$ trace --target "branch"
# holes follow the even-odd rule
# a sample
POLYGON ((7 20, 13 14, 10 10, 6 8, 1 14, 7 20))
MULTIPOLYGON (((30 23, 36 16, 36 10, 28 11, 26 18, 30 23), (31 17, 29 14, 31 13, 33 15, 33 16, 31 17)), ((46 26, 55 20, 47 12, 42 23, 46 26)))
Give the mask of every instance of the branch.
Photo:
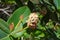
POLYGON ((11 15, 6 11, 4 10, 6 9, 0 9, 0 11, 2 11, 9 16, 11 15))

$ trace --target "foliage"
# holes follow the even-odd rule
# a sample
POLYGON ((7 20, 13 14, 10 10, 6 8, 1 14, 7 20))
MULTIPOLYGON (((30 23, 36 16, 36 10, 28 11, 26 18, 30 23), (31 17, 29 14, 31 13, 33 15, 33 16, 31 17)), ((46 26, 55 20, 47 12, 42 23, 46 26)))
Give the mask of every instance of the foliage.
POLYGON ((16 4, 17 7, 16 8, 12 15, 11 15, 7 21, 7 22, 0 18, 0 40, 60 40, 60 30, 59 32, 60 28, 60 0, 33 0, 35 1, 31 0, 1 0, 2 3, 11 4, 16 4), (32 13, 36 13, 39 17, 39 22, 37 24, 37 28, 32 30, 33 29, 31 29, 28 27, 26 22, 29 17, 29 15, 32 13))

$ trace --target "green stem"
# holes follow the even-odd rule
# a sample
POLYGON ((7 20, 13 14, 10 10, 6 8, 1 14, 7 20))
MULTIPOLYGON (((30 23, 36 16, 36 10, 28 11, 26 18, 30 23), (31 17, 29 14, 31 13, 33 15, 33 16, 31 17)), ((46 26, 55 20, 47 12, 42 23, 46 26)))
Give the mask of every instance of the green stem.
POLYGON ((15 28, 15 29, 19 26, 22 21, 20 19, 18 23, 15 28))

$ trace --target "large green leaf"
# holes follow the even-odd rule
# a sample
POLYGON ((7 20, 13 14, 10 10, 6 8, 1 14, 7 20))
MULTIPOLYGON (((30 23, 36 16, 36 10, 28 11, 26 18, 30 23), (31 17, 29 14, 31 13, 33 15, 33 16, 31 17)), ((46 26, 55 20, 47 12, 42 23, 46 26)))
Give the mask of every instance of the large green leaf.
POLYGON ((23 15, 24 17, 24 18, 30 14, 30 11, 28 7, 27 6, 23 6, 23 7, 18 8, 8 20, 9 21, 7 21, 10 25, 13 21, 14 25, 15 27, 20 19, 20 16, 23 15))
POLYGON ((0 39, 6 36, 10 33, 9 26, 8 25, 4 20, 0 19, 0 39))
POLYGON ((29 13, 30 15, 30 11, 28 7, 27 6, 23 6, 23 7, 18 8, 9 19, 8 21, 7 21, 10 25, 13 21, 14 25, 15 26, 16 26, 13 32, 12 31, 12 36, 16 37, 14 38, 22 36, 25 31, 26 30, 20 31, 22 32, 17 32, 18 31, 23 29, 23 24, 24 23, 25 23, 27 18, 28 18, 29 13), (20 17, 22 14, 23 15, 23 19, 22 22, 24 22, 19 24, 19 26, 16 25, 19 23, 20 20, 21 22, 20 17), (15 33, 16 31, 17 33, 15 33))
POLYGON ((4 20, 0 19, 0 29, 7 33, 10 33, 9 26, 8 25, 4 20))
POLYGON ((7 26, 5 27, 9 29, 9 26, 7 22, 6 22, 2 19, 0 19, 0 25, 2 25, 7 26))
POLYGON ((6 34, 8 33, 6 33, 0 29, 0 39, 8 35, 6 34))

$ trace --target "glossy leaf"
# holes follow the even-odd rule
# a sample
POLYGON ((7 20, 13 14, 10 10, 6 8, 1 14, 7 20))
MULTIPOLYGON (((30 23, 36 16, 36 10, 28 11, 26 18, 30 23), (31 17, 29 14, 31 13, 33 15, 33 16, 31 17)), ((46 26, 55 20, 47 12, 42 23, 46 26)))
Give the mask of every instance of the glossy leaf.
POLYGON ((7 33, 11 32, 9 30, 9 26, 8 25, 4 20, 0 19, 0 29, 7 33))
POLYGON ((24 34, 25 30, 23 30, 23 26, 23 25, 26 21, 26 18, 27 20, 29 13, 30 15, 30 11, 28 7, 26 6, 22 7, 21 7, 16 10, 13 14, 8 21, 9 25, 12 21, 14 24, 14 26, 16 26, 13 32, 15 34, 12 34, 12 36, 16 37, 14 38, 19 37, 24 34), (23 18, 21 20, 21 16, 22 14, 23 18), (21 30, 23 31, 19 32, 17 31, 21 30), (21 22, 22 20, 22 24, 21 22), (15 19, 16 18, 18 19, 15 19), (18 33, 15 33, 16 32, 18 33))
POLYGON ((29 15, 30 11, 28 7, 27 6, 23 6, 23 7, 18 8, 8 20, 7 22, 10 24, 13 22, 14 24, 15 27, 20 19, 20 16, 23 15, 24 17, 24 18, 29 15), (17 19, 16 20, 16 18, 17 18, 17 19))
POLYGON ((0 19, 0 38, 2 38, 6 36, 10 33, 9 26, 8 25, 4 20, 0 19))

